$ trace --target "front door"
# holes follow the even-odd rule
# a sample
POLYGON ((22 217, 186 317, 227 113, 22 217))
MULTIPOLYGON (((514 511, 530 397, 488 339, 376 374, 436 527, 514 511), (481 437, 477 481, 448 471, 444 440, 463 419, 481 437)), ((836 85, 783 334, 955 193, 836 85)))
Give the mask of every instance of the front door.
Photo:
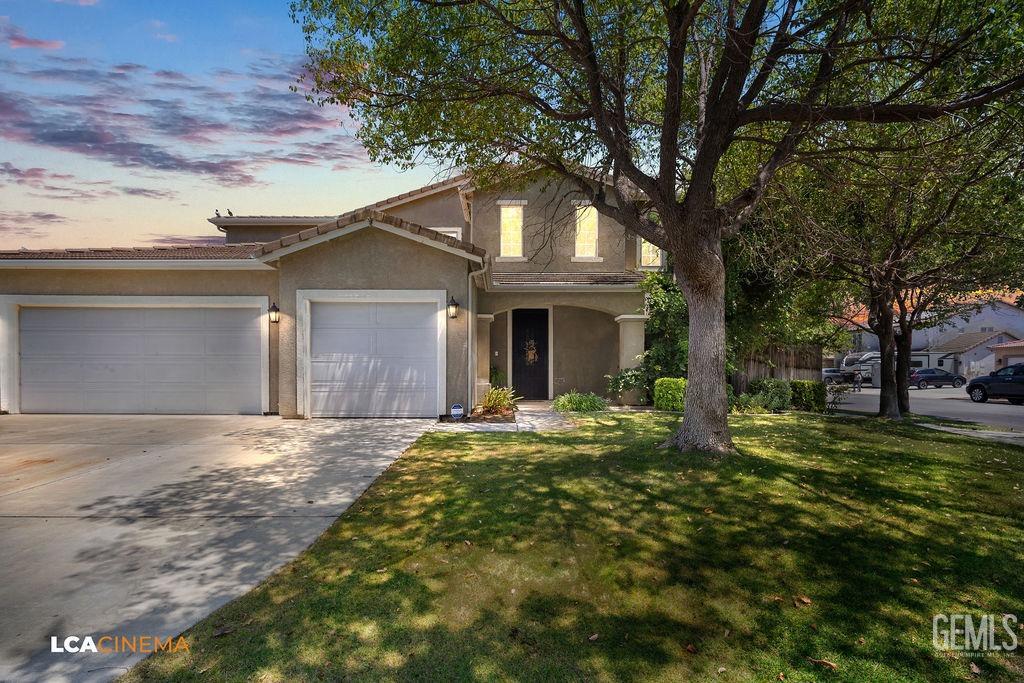
POLYGON ((512 385, 517 394, 526 399, 549 399, 548 378, 549 358, 548 337, 549 311, 545 309, 514 309, 512 313, 512 385))

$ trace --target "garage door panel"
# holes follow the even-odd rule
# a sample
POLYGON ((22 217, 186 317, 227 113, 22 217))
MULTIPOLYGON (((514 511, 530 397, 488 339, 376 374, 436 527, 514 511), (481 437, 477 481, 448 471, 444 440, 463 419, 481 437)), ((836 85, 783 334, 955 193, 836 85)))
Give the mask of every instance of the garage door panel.
POLYGON ((1024 355, 1019 357, 1010 357, 1007 361, 1006 365, 1012 365, 1020 363, 1024 363, 1024 355))
POLYGON ((318 329, 325 329, 335 327, 341 328, 362 327, 371 327, 375 321, 377 304, 356 302, 343 304, 325 303, 312 303, 311 308, 312 317, 316 322, 318 329))
POLYGON ((377 306, 377 326, 385 328, 415 328, 436 330, 438 310, 434 304, 412 303, 392 303, 377 306))
POLYGON ((437 337, 438 307, 437 303, 367 302, 347 303, 318 303, 311 306, 310 411, 311 416, 390 417, 425 417, 438 415, 437 337))
POLYGON ((21 411, 26 412, 152 413, 259 413, 261 409, 261 345, 260 309, 205 309, 198 307, 179 309, 29 308, 21 308, 21 411))
POLYGON ((362 356, 367 356, 374 353, 374 344, 375 334, 373 330, 354 330, 318 329, 312 340, 312 355, 317 356, 337 355, 339 361, 345 357, 362 356))

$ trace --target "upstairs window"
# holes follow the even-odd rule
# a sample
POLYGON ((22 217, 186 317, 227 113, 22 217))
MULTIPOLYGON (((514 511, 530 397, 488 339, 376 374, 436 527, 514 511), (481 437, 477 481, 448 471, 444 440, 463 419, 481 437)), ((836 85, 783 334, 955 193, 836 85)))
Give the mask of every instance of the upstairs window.
POLYGON ((598 213, 595 207, 588 205, 577 205, 576 211, 575 258, 596 259, 598 255, 598 213))
POLYGON ((500 256, 504 258, 523 258, 523 204, 508 204, 499 206, 500 214, 500 256))
POLYGON ((646 269, 657 269, 661 268, 663 264, 662 251, 659 247, 639 237, 639 267, 646 269))

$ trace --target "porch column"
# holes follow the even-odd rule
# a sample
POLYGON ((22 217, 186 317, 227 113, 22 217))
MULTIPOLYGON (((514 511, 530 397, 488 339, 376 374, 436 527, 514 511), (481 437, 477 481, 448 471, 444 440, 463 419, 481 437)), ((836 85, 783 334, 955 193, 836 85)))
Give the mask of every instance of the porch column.
POLYGON ((481 400, 484 394, 491 388, 489 379, 490 371, 490 328, 494 318, 494 314, 476 314, 476 351, 475 374, 475 395, 473 399, 474 405, 481 400))
MULTIPOLYGON (((615 319, 619 326, 619 370, 636 367, 640 364, 638 357, 644 352, 645 332, 645 324, 648 316, 640 314, 619 315, 615 319)), ((624 405, 637 405, 640 401, 639 393, 635 391, 625 392, 619 396, 619 402, 624 405)))

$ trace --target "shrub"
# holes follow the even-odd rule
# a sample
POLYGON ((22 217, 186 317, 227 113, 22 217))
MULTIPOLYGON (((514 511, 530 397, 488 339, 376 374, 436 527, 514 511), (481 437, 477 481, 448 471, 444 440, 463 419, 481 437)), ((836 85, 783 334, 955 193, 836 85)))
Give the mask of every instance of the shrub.
POLYGON ((827 399, 825 385, 822 381, 808 380, 793 380, 789 382, 792 393, 792 405, 793 409, 820 413, 825 412, 827 399))
POLYGON ((487 414, 500 414, 515 409, 516 402, 521 398, 515 395, 514 390, 510 387, 492 387, 485 394, 481 401, 480 406, 481 412, 487 414))
POLYGON ((731 411, 739 413, 766 413, 771 411, 765 406, 765 396, 762 394, 750 394, 744 393, 737 396, 731 406, 731 411))
POLYGON ((654 407, 659 410, 676 411, 680 412, 684 410, 685 406, 685 393, 687 381, 685 378, 672 378, 664 377, 656 380, 654 384, 654 407))
POLYGON ((764 378, 752 382, 750 386, 751 393, 761 396, 761 402, 766 410, 773 412, 779 412, 790 408, 793 396, 789 381, 773 378, 764 378))
POLYGON ((847 395, 851 389, 849 385, 841 384, 827 386, 828 397, 825 408, 825 413, 831 415, 835 413, 841 406, 847 395))
POLYGON ((574 390, 560 395, 554 399, 553 406, 554 410, 561 412, 593 412, 605 410, 606 406, 605 400, 592 392, 581 393, 574 390))
POLYGON ((608 393, 614 396, 619 396, 624 393, 630 391, 638 391, 642 400, 646 402, 649 396, 649 388, 647 380, 647 372, 640 366, 620 370, 616 375, 607 375, 605 376, 608 381, 608 393))
POLYGON ((495 366, 491 366, 489 373, 489 381, 492 387, 500 387, 507 386, 507 376, 505 371, 495 366))

